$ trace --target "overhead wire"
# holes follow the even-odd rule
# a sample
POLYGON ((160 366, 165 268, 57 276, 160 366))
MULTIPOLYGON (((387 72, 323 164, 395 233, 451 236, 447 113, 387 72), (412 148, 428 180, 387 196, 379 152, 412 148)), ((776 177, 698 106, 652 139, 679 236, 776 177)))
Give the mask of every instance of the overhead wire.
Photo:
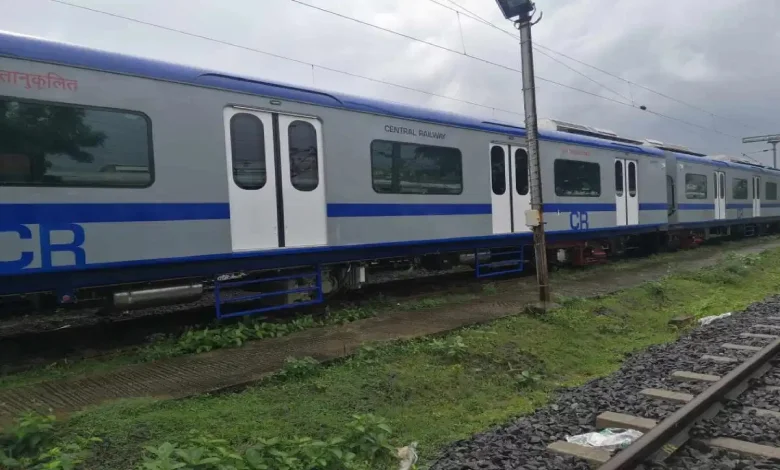
MULTIPOLYGON (((423 43, 447 52, 467 57, 471 59, 518 73, 522 73, 521 70, 472 55, 467 54, 454 49, 396 31, 336 12, 318 6, 312 5, 301 0, 288 0, 294 3, 304 6, 367 26, 417 42, 423 43)), ((614 99, 564 84, 560 82, 536 75, 536 79, 616 103, 626 106, 639 109, 654 115, 679 122, 687 125, 735 139, 739 139, 740 137, 723 132, 713 128, 702 125, 637 106, 635 104, 614 99)))
MULTIPOLYGON (((715 117, 736 123, 746 128, 755 130, 755 127, 746 124, 732 117, 722 116, 700 107, 658 91, 644 85, 634 82, 616 74, 570 56, 564 53, 535 42, 534 48, 546 56, 552 58, 547 54, 540 50, 548 51, 559 55, 579 64, 590 68, 617 79, 629 85, 629 93, 631 85, 667 99, 691 108, 715 118, 715 117)), ((516 40, 516 35, 512 32, 500 27, 463 6, 454 0, 445 0, 458 8, 458 9, 453 8, 443 4, 437 0, 429 0, 430 2, 459 13, 464 13, 472 19, 501 32, 516 40)), ((603 87, 614 92, 614 91, 602 84, 595 82, 603 87)), ((578 73, 584 75, 575 69, 571 69, 578 73)), ((629 101, 633 102, 633 98, 629 98, 629 101)), ((563 62, 557 61, 562 64, 563 62)))
MULTIPOLYGON (((48 0, 51 2, 97 13, 197 38, 266 55, 272 57, 322 69, 333 72, 368 80, 374 82, 467 104, 520 116, 525 116, 518 112, 448 96, 386 81, 313 63, 226 41, 199 34, 146 21, 69 2, 65 0, 48 0)), ((367 22, 298 0, 288 0, 294 3, 374 28, 451 53, 456 54, 497 67, 520 74, 522 70, 471 55, 428 41, 421 39, 367 22)), ((634 104, 628 103, 571 86, 536 75, 537 79, 565 88, 612 102, 634 108, 638 108, 634 104)), ((688 121, 645 109, 645 111, 660 117, 676 121, 694 127, 736 139, 739 137, 688 121)), ((508 32, 484 20, 481 20, 506 33, 508 32)), ((429 0, 450 9, 455 10, 434 0, 429 0)), ((447 0, 454 4, 453 0, 447 0)))
POLYGON ((183 35, 236 48, 303 65, 366 80, 377 83, 424 94, 438 98, 446 99, 491 110, 524 117, 523 113, 485 104, 420 89, 384 80, 371 77, 289 57, 252 47, 242 45, 183 30, 162 25, 127 16, 72 3, 64 0, 47 0, 51 2, 108 16, 183 35))

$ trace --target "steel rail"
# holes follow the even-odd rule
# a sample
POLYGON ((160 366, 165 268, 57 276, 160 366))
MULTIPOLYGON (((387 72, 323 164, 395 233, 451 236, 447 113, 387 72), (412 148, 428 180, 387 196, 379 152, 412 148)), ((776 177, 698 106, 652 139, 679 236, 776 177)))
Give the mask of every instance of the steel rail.
POLYGON ((660 451, 677 436, 695 423, 713 407, 718 405, 725 398, 751 378, 774 357, 780 352, 780 339, 777 339, 727 374, 719 381, 712 385, 676 412, 659 423, 635 442, 599 467, 599 470, 627 470, 634 469, 660 451))

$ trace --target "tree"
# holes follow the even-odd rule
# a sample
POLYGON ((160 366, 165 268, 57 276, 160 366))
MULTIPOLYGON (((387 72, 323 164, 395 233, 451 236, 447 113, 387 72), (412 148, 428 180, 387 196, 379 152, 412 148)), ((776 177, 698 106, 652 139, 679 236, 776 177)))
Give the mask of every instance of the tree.
POLYGON ((16 154, 23 155, 29 159, 30 167, 30 179, 35 182, 40 181, 52 165, 46 159, 47 155, 66 155, 78 163, 92 163, 95 157, 85 149, 102 146, 107 137, 105 133, 94 130, 84 122, 86 110, 71 107, 23 103, 0 100, 0 154, 16 154))

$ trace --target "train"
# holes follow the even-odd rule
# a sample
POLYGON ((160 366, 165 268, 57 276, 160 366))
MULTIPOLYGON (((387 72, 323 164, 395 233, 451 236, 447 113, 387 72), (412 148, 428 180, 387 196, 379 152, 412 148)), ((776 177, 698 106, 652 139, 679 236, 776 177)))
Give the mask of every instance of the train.
MULTIPOLYGON (((468 263, 480 277, 521 270, 532 261, 532 234, 526 219, 531 201, 526 131, 522 126, 156 61, 4 32, 0 36, 0 299, 71 306, 92 299, 123 309, 196 298, 214 288, 218 317, 248 314, 320 300, 331 291, 361 287, 375 266, 396 260, 414 260, 434 270, 468 263), (225 313, 225 288, 254 286, 255 296, 282 299, 269 307, 225 313)), ((586 265, 636 250, 691 247, 708 238, 735 234, 752 235, 776 229, 780 220, 779 171, 726 156, 710 156, 655 140, 628 138, 603 129, 551 119, 540 120, 539 143, 544 220, 551 265, 586 265)))

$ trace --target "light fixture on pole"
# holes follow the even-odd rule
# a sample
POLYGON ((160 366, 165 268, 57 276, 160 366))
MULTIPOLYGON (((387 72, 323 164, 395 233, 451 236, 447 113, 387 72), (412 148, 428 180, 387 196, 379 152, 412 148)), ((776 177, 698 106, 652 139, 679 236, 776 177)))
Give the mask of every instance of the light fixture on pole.
POLYGON ((540 300, 545 310, 550 301, 549 278, 547 260, 547 251, 545 239, 541 177, 538 138, 538 129, 536 109, 535 81, 534 72, 531 27, 541 19, 541 14, 538 20, 532 21, 535 10, 535 4, 530 0, 496 0, 505 18, 514 21, 520 32, 526 135, 526 139, 528 148, 531 204, 531 210, 526 212, 526 224, 532 228, 533 232, 536 269, 540 300))

